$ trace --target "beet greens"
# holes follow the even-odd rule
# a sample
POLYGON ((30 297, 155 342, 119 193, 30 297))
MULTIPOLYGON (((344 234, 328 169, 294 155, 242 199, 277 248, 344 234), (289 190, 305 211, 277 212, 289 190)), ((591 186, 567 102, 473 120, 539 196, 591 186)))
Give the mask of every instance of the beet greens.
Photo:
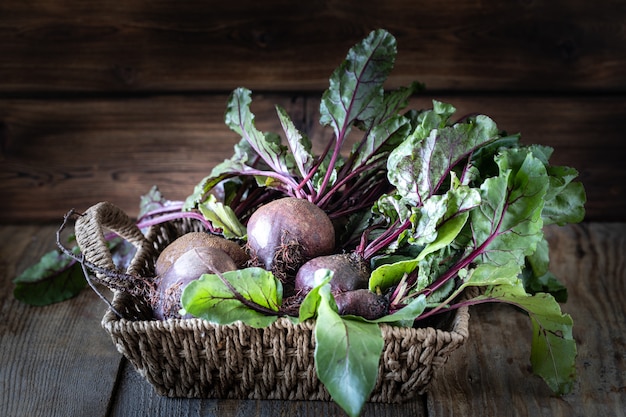
MULTIPOLYGON (((288 146, 281 145, 278 135, 256 131, 250 111, 250 91, 238 88, 230 98, 226 118, 228 125, 243 137, 232 158, 217 167, 198 186, 185 207, 201 206, 211 192, 218 191, 242 220, 268 200, 285 195, 308 200, 323 209, 339 228, 337 252, 346 251, 370 263, 373 270, 368 282, 370 292, 387 297, 390 314, 374 321, 338 315, 329 283, 334 273, 322 267, 311 281, 319 284, 308 293, 300 309, 300 320, 323 315, 323 322, 336 324, 315 327, 319 353, 316 357, 319 375, 335 399, 350 415, 357 415, 369 392, 341 393, 346 384, 331 368, 335 365, 325 361, 323 351, 336 348, 336 337, 329 337, 336 325, 352 340, 360 333, 377 333, 368 327, 386 321, 401 325, 413 325, 430 316, 465 305, 496 301, 513 304, 528 313, 534 328, 531 356, 534 368, 558 394, 570 391, 573 378, 575 343, 571 336, 571 318, 561 313, 557 300, 544 289, 562 293, 564 289, 548 271, 547 245, 542 232, 544 224, 563 224, 583 220, 585 195, 581 184, 573 181, 577 171, 567 167, 554 167, 549 164, 551 148, 521 144, 520 135, 506 135, 487 115, 474 115, 453 121, 454 106, 434 100, 432 109, 404 111, 410 96, 420 88, 419 83, 387 93, 382 88, 395 60, 395 40, 385 31, 377 31, 352 49, 331 77, 329 89, 323 94, 320 109, 320 123, 333 129, 333 138, 322 155, 312 156, 309 140, 295 128, 283 109, 277 108, 288 146), (356 128, 362 132, 362 138, 345 157, 341 150, 348 134, 356 128), (481 295, 467 301, 457 301, 466 287, 482 287, 481 295), (333 340, 333 346, 324 346, 324 340, 333 340)), ((376 375, 376 369, 360 369, 368 362, 356 363, 346 345, 345 367, 355 374, 376 375)), ((376 356, 376 349, 361 354, 376 356)))
POLYGON ((353 213, 367 211, 383 192, 391 190, 386 174, 386 163, 389 152, 405 139, 410 130, 409 119, 398 113, 406 106, 411 95, 421 87, 418 83, 386 93, 382 87, 394 64, 396 52, 396 41, 388 32, 376 31, 350 51, 346 59, 332 74, 329 89, 323 94, 320 107, 320 123, 333 129, 334 135, 321 155, 311 154, 311 143, 304 133, 299 131, 284 109, 276 107, 288 146, 282 145, 280 136, 274 133, 264 133, 257 130, 251 110, 251 92, 244 88, 237 88, 229 98, 225 119, 228 126, 242 137, 232 158, 215 167, 209 175, 199 183, 184 205, 188 209, 201 207, 212 191, 219 193, 243 221, 259 206, 278 195, 307 199, 324 210, 333 219, 344 218, 353 213), (355 126, 362 131, 362 138, 345 158, 345 141, 355 126))

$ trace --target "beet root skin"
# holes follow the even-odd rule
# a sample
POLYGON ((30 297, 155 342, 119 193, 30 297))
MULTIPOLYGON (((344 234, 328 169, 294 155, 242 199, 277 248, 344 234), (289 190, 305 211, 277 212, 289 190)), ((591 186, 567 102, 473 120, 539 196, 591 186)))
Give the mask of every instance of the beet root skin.
POLYGON ((318 256, 331 254, 335 248, 335 231, 332 223, 324 211, 309 201, 299 198, 287 197, 272 201, 256 210, 251 216, 247 224, 248 246, 253 257, 257 258, 260 263, 265 269, 274 271, 279 264, 281 268, 296 270, 299 265, 307 260, 318 256), (294 252, 289 252, 289 247, 293 247, 294 252))
POLYGON ((320 283, 315 282, 315 272, 319 269, 328 269, 333 271, 333 277, 330 282, 331 292, 335 293, 367 288, 370 275, 370 269, 365 260, 355 253, 337 254, 318 257, 311 259, 301 266, 296 275, 295 282, 295 291, 305 294, 320 283))
POLYGON ((226 252, 233 261, 241 268, 249 258, 244 249, 237 243, 219 236, 204 232, 190 232, 181 236, 169 244, 161 253, 157 259, 155 266, 155 273, 158 277, 166 273, 166 272, 178 258, 190 250, 196 248, 216 248, 226 252))
POLYGON ((373 292, 368 289, 369 278, 371 271, 367 262, 362 257, 355 253, 348 254, 338 254, 314 258, 303 265, 296 275, 295 288, 298 294, 303 295, 319 284, 315 279, 315 272, 323 268, 333 271, 333 276, 329 283, 331 292, 334 298, 340 315, 350 315, 359 316, 369 320, 374 320, 389 314, 389 302, 386 297, 373 292))
POLYGON ((208 247, 189 249, 173 263, 163 275, 157 276, 155 293, 152 302, 154 315, 157 319, 164 320, 171 318, 179 318, 180 298, 183 290, 188 283, 199 278, 204 274, 221 273, 237 269, 237 264, 227 253, 220 249, 208 247))
POLYGON ((362 317, 368 320, 374 320, 382 317, 388 314, 389 310, 389 302, 387 298, 383 296, 366 289, 359 289, 355 290, 334 294, 335 301, 340 315, 353 315, 362 317))

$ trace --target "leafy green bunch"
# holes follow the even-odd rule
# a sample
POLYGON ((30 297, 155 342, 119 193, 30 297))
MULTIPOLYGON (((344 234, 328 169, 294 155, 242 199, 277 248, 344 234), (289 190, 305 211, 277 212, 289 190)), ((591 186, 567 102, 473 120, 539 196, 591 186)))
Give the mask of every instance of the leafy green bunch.
MULTIPOLYGON (((216 224, 232 224, 266 201, 284 195, 306 198, 320 206, 345 229, 339 231, 344 250, 353 251, 369 261, 374 268, 368 284, 371 291, 387 294, 391 301, 390 315, 371 322, 360 317, 339 315, 328 284, 333 272, 320 269, 318 285, 301 304, 297 321, 317 318, 315 358, 318 375, 333 397, 350 415, 358 415, 375 384, 383 341, 378 323, 406 326, 419 325, 420 320, 466 305, 502 301, 528 313, 533 329, 531 359, 534 369, 556 393, 567 393, 572 387, 576 350, 571 317, 561 312, 559 301, 565 301, 566 289, 549 271, 548 245, 543 233, 543 226, 582 221, 586 196, 573 168, 550 165, 551 147, 521 144, 520 135, 506 135, 489 116, 476 115, 454 120, 455 107, 435 100, 431 109, 405 111, 410 96, 420 88, 418 83, 386 93, 382 86, 395 61, 396 41, 386 30, 375 31, 350 50, 345 60, 333 74, 320 104, 320 122, 333 130, 334 136, 324 155, 314 156, 306 136, 297 130, 282 108, 277 109, 288 145, 283 147, 278 134, 259 132, 254 126, 249 90, 237 89, 230 98, 226 115, 226 123, 242 137, 233 157, 215 168, 196 188, 185 204, 188 210, 210 203, 216 224), (354 128, 361 132, 362 138, 344 157, 341 151, 347 135, 354 128), (233 215, 215 219, 216 193, 233 215), (479 287, 479 296, 461 301, 460 296, 468 287, 479 287)), ((181 302, 185 311, 221 324, 242 320, 253 326, 267 326, 282 314, 282 285, 269 271, 246 269, 217 276, 207 276, 187 286, 181 302), (250 302, 240 302, 244 293, 250 302), (256 303, 263 309, 250 308, 256 303)), ((245 239, 243 227, 227 227, 233 236, 245 239)))

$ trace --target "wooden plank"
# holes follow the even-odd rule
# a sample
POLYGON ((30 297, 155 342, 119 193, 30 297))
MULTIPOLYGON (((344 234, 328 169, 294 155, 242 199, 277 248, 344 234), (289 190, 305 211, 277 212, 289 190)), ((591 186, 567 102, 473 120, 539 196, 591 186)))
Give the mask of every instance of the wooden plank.
POLYGON ((428 415, 466 416, 471 415, 501 415, 503 411, 512 416, 548 416, 603 415, 626 416, 626 361, 625 350, 626 342, 625 305, 622 300, 626 281, 624 257, 626 250, 626 223, 610 224, 585 223, 560 229, 548 227, 546 235, 550 243, 552 271, 568 286, 569 300, 562 308, 564 312, 571 314, 574 321, 574 337, 577 341, 578 355, 576 363, 578 378, 572 393, 561 398, 554 396, 541 379, 532 375, 530 368, 530 325, 527 317, 507 306, 483 306, 471 308, 470 340, 461 348, 464 354, 453 357, 437 376, 428 396, 428 415))
MULTIPOLYGON (((241 138, 224 125, 224 113, 227 99, 225 95, 196 97, 163 96, 137 99, 86 100, 16 100, 0 104, 0 118, 5 121, 5 133, 2 141, 0 198, 3 202, 0 217, 4 222, 13 221, 59 219, 71 208, 83 210, 100 201, 107 200, 117 204, 133 216, 138 212, 139 197, 157 184, 166 198, 174 200, 183 199, 193 191, 193 187, 216 165, 232 155, 233 147, 241 138)), ((295 124, 301 124, 303 103, 301 98, 255 95, 252 109, 257 117, 258 129, 278 131, 280 125, 273 106, 280 103, 292 116, 295 124)))
POLYGON ((13 296, 11 280, 46 252, 54 247, 55 226, 1 226, 0 231, 0 338, 0 390, 2 397, 0 404, 0 415, 16 417, 59 416, 106 416, 108 404, 115 382, 120 364, 120 357, 108 336, 100 326, 100 322, 106 308, 92 291, 85 291, 71 301, 44 307, 32 307, 15 300, 13 296))
MULTIPOLYGON (((139 197, 157 184, 168 199, 184 199, 200 179, 209 174, 212 167, 231 155, 238 137, 223 124, 226 95, 200 95, 196 96, 158 96, 139 98, 22 100, 18 99, 0 102, 0 120, 5 121, 0 160, 0 221, 39 221, 60 218, 70 208, 82 210, 101 200, 111 200, 133 216, 137 211, 139 197)), ((625 149, 626 125, 622 124, 624 96, 600 96, 546 97, 489 95, 481 96, 457 96, 443 95, 436 98, 457 105, 459 115, 471 112, 480 112, 490 115, 503 130, 522 133, 524 142, 550 145, 555 148, 553 163, 577 167, 588 194, 587 220, 616 221, 626 219, 626 193, 623 180, 626 176, 625 149)), ((321 128, 318 122, 319 99, 315 96, 254 94, 252 107, 261 130, 281 131, 274 109, 275 102, 285 107, 298 126, 310 135, 318 152, 323 141, 330 139, 330 130, 321 128)), ((431 107, 430 96, 417 97, 412 106, 419 108, 431 107)))
POLYGON ((39 1, 36 7, 18 0, 4 0, 0 6, 0 92, 18 94, 85 92, 223 91, 242 85, 265 90, 283 90, 324 89, 331 72, 343 58, 350 47, 376 28, 386 28, 398 37, 400 55, 391 81, 393 85, 410 83, 415 77, 435 90, 496 91, 552 91, 583 90, 624 91, 626 87, 623 71, 626 66, 626 33, 623 29, 626 10, 620 0, 605 0, 601 8, 585 0, 538 2, 515 2, 459 0, 419 5, 410 0, 321 2, 294 2, 282 0, 260 2, 157 2, 125 1, 113 6, 92 0, 81 2, 39 1))
MULTIPOLYGON (((130 364, 126 363, 120 381, 119 387, 114 397, 109 417, 137 417, 146 415, 146 410, 150 410, 150 415, 156 417, 172 417, 192 415, 202 417, 241 416, 254 417, 299 416, 318 416, 341 417, 347 416, 334 402, 314 401, 254 400, 187 399, 161 397, 156 394, 150 384, 141 377, 130 364)), ((415 400, 401 404, 366 403, 363 410, 361 417, 392 417, 402 415, 421 417, 427 417, 423 397, 417 397, 415 400)))

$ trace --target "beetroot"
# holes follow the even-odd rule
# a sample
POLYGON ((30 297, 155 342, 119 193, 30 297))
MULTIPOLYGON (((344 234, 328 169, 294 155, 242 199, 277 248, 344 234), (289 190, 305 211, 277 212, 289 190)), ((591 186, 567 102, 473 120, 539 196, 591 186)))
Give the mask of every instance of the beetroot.
POLYGON ((314 275, 317 270, 324 268, 333 271, 333 277, 330 282, 331 290, 332 294, 358 289, 367 288, 370 274, 370 269, 364 259, 355 253, 337 254, 313 258, 300 267, 296 275, 295 282, 295 290, 302 294, 308 293, 313 288, 320 283, 315 282, 314 275))
POLYGON ((199 278, 204 274, 220 273, 237 269, 237 265, 227 253, 220 249, 209 247, 193 248, 178 256, 174 263, 161 275, 157 277, 155 293, 152 302, 155 317, 161 320, 180 317, 178 313, 181 307, 180 302, 180 296, 185 286, 190 282, 199 278))
POLYGON ((248 259, 246 252, 236 243, 220 236, 214 235, 204 232, 191 232, 183 235, 171 243, 162 251, 157 260, 155 266, 155 274, 158 276, 164 274, 179 257, 188 251, 195 248, 216 248, 225 251, 239 267, 242 267, 248 259))
POLYGON ((388 299, 367 289, 371 271, 366 260, 356 253, 348 253, 317 257, 305 263, 298 271, 295 282, 295 289, 300 294, 305 294, 320 283, 315 281, 315 272, 319 269, 328 269, 333 271, 333 276, 329 283, 340 315, 356 315, 371 320, 377 319, 389 313, 389 303, 388 299))
POLYGON ((374 320, 382 317, 388 314, 389 310, 389 302, 387 298, 383 296, 366 289, 359 289, 335 294, 334 297, 340 315, 353 315, 362 317, 369 320, 374 320))
POLYGON ((237 269, 247 261, 248 257, 244 250, 236 243, 221 237, 203 232, 192 232, 183 235, 172 242, 161 252, 155 264, 156 286, 150 297, 151 304, 156 318, 163 319, 179 317, 180 303, 180 295, 187 284, 206 273, 224 272, 237 269))
POLYGON ((264 268, 273 272, 283 280, 287 271, 294 271, 307 260, 315 257, 332 253, 335 248, 335 231, 332 223, 324 211, 312 203, 304 199, 286 197, 271 202, 262 206, 253 213, 247 224, 248 246, 252 255, 264 268))

